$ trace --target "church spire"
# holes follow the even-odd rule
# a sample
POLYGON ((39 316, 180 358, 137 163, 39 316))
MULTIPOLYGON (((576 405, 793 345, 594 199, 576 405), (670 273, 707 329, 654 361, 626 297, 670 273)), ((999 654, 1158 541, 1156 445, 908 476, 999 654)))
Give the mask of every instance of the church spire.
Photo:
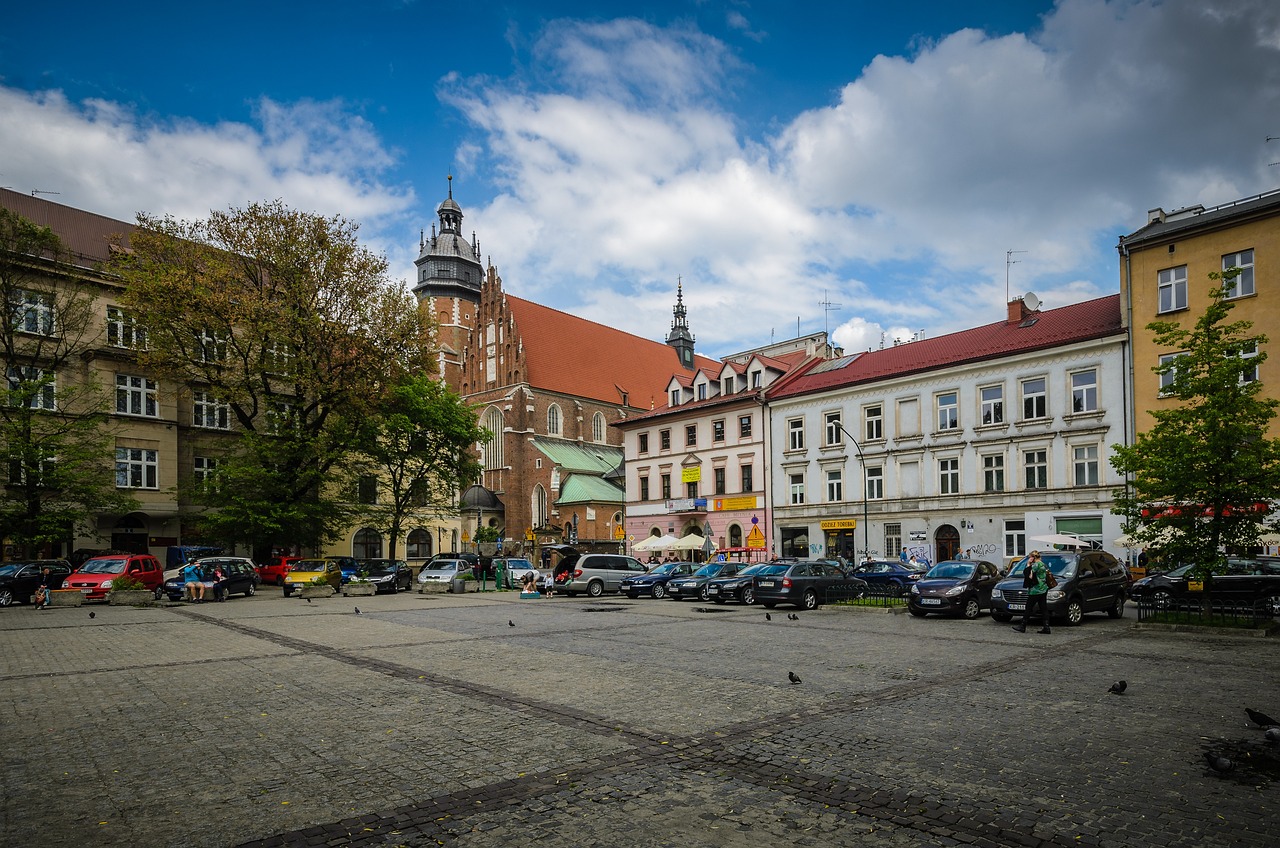
POLYGON ((676 350, 682 367, 691 370, 694 366, 694 344, 695 340, 688 327, 686 309, 683 303, 682 278, 678 278, 677 302, 673 308, 673 318, 670 331, 665 342, 676 350))

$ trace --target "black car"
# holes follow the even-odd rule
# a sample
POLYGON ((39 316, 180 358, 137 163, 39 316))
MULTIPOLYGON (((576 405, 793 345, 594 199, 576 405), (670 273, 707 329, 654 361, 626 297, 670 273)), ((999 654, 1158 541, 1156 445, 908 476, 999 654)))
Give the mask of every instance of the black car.
MULTIPOLYGON (((211 591, 206 595, 207 599, 223 600, 231 594, 242 594, 247 597, 255 595, 260 579, 256 567, 249 559, 234 557, 216 557, 202 559, 192 563, 199 571, 205 581, 213 581, 214 585, 211 591), (221 571, 222 579, 216 580, 215 571, 221 571)), ((185 593, 185 577, 183 571, 164 581, 160 591, 172 601, 181 601, 185 593)))
POLYGON ((395 593, 399 591, 410 591, 413 583, 413 574, 407 563, 401 560, 381 559, 363 559, 358 561, 357 577, 373 583, 377 592, 395 593))
POLYGON ((667 593, 666 589, 668 582, 672 579, 691 575, 693 571, 693 563, 682 561, 657 564, 652 570, 642 574, 625 577, 620 583, 620 591, 632 599, 637 598, 644 594, 656 599, 664 598, 667 593))
POLYGON ((755 576, 754 590, 757 600, 768 610, 780 604, 792 604, 799 608, 814 610, 827 601, 828 590, 838 589, 843 597, 851 597, 865 593, 869 587, 865 581, 847 574, 838 566, 823 562, 809 561, 789 563, 784 571, 755 576))
POLYGON ((0 607, 5 607, 15 603, 24 603, 33 597, 42 580, 43 568, 48 567, 51 573, 50 588, 59 588, 72 570, 70 563, 64 560, 36 560, 32 561, 6 563, 0 566, 0 607))
POLYGON ((860 562, 852 570, 852 574, 867 582, 876 592, 898 596, 904 595, 926 572, 925 568, 898 561, 884 560, 860 562))
POLYGON ((720 605, 732 599, 745 605, 757 604, 754 585, 756 576, 784 573, 789 567, 789 563, 770 562, 756 564, 748 566, 732 576, 714 578, 707 583, 707 593, 710 599, 720 605))
POLYGON ((739 563, 724 561, 705 564, 691 575, 671 580, 667 584, 667 594, 675 600, 684 600, 696 598, 705 601, 709 600, 708 584, 713 578, 733 576, 739 572, 739 563))
POLYGON ((1193 593, 1187 583, 1195 578, 1193 565, 1187 565, 1140 579, 1131 584, 1129 591, 1132 598, 1149 602, 1160 609, 1199 602, 1202 591, 1217 600, 1246 603, 1262 600, 1267 602, 1271 616, 1280 615, 1280 559, 1269 557, 1253 558, 1228 558, 1225 573, 1215 575, 1208 581, 1200 581, 1202 589, 1193 593))
POLYGON ((989 561, 979 560, 946 560, 934 566, 911 586, 907 593, 909 613, 921 618, 931 613, 960 614, 967 619, 976 619, 983 609, 992 609, 992 593, 1000 578, 998 567, 989 561))
MULTIPOLYGON (((1105 612, 1112 618, 1122 617, 1129 585, 1127 569, 1112 555, 1104 551, 1064 551, 1052 550, 1041 553, 1042 560, 1056 578, 1057 586, 1049 590, 1046 597, 1046 608, 1051 619, 1064 619, 1068 625, 1079 625, 1085 613, 1096 611, 1105 612)), ((1025 613, 1028 593, 1022 582, 1027 560, 1024 556, 1012 569, 1007 577, 999 582, 991 593, 992 617, 997 621, 1006 622, 1025 613)))

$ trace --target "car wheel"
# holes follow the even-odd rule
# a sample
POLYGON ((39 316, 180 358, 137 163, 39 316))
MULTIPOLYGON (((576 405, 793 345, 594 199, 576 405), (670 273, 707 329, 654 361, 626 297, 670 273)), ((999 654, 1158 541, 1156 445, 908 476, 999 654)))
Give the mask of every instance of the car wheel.
POLYGON ((253 597, 256 593, 256 584, 250 581, 244 593, 245 597, 253 597))
POLYGON ((925 611, 914 608, 909 607, 909 612, 912 616, 917 617, 926 617, 927 613, 925 611))
POLYGON ((0 589, 0 607, 8 607, 14 603, 14 596, 11 589, 5 588, 7 589, 0 589))
POLYGON ((1274 594, 1264 598, 1264 602, 1265 608, 1273 617, 1280 616, 1280 594, 1274 594))
POLYGON ((275 581, 275 585, 283 587, 285 582, 283 575, 277 577, 275 581))
POLYGON ((1006 613, 1002 613, 992 612, 991 617, 997 622, 1006 623, 1012 620, 1012 616, 1006 613))
POLYGON ((598 581, 593 581, 588 584, 587 591, 588 596, 595 598, 601 597, 604 593, 604 586, 602 582, 598 581))
POLYGON ((807 610, 816 610, 819 606, 819 602, 817 594, 814 590, 810 589, 804 592, 800 606, 807 610))
POLYGON ((1083 606, 1080 598, 1073 598, 1068 603, 1066 610, 1066 620, 1069 625, 1076 626, 1080 624, 1083 618, 1083 606))
POLYGON ((1108 610, 1108 615, 1110 618, 1117 619, 1122 617, 1124 613, 1125 601, 1123 594, 1117 594, 1112 605, 1108 610))
POLYGON ((741 590, 740 597, 740 601, 745 605, 754 605, 756 601, 753 588, 750 586, 746 586, 741 590))
POLYGON ((390 587, 390 594, 397 594, 399 590, 399 584, 393 581, 390 587))
POLYGON ((155 601, 160 601, 164 599, 165 593, 162 588, 158 588, 153 592, 155 601))
POLYGON ((652 588, 651 592, 653 599, 663 599, 666 595, 666 590, 664 585, 660 583, 655 583, 652 588))
POLYGON ((291 589, 287 585, 283 587, 283 597, 290 597, 291 593, 291 589))
POLYGON ((762 606, 767 609, 774 609, 776 606, 776 602, 762 602, 762 606))
POLYGON ((708 586, 704 585, 699 592, 699 599, 705 602, 710 599, 709 590, 708 586))
POLYGON ((981 611, 981 607, 977 598, 971 598, 966 599, 962 612, 964 618, 968 620, 973 620, 979 617, 981 611))
POLYGON ((1164 589, 1160 589, 1151 594, 1151 598, 1153 606, 1158 609, 1163 610, 1169 609, 1173 604, 1173 599, 1171 593, 1164 589))
POLYGON ((896 580, 891 582, 889 587, 891 594, 895 597, 902 597, 906 592, 906 588, 904 584, 896 580))

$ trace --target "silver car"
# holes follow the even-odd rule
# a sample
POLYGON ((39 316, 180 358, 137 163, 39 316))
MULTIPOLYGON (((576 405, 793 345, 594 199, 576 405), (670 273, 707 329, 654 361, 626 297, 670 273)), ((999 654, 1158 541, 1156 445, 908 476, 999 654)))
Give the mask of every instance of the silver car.
POLYGON ((589 554, 579 555, 575 553, 566 557, 556 569, 557 574, 563 569, 569 574, 568 578, 555 584, 555 592, 573 596, 582 591, 592 597, 598 597, 606 592, 618 592, 623 579, 645 573, 647 569, 640 561, 632 557, 612 554, 589 554))
POLYGON ((470 572, 470 563, 461 559, 436 559, 429 562, 418 575, 417 582, 423 584, 435 582, 451 582, 454 578, 470 572))

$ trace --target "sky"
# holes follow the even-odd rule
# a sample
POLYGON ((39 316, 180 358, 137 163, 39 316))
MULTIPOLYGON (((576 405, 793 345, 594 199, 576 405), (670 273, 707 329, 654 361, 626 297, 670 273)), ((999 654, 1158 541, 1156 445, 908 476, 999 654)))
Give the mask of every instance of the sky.
POLYGON ((135 2, 118 7, 53 0, 8 8, 0 35, 0 185, 129 222, 139 213, 187 218, 279 198, 292 207, 355 220, 365 246, 386 256, 394 277, 412 285, 420 237, 450 189, 508 292, 651 339, 666 338, 679 282, 699 353, 715 357, 826 329, 850 352, 1003 320, 1007 298, 1031 291, 1050 309, 1119 291, 1118 239, 1146 224, 1148 209, 1219 205, 1280 188, 1280 129, 1280 5, 1272 0, 918 0, 913 3, 721 0, 442 2, 436 0, 135 2))

